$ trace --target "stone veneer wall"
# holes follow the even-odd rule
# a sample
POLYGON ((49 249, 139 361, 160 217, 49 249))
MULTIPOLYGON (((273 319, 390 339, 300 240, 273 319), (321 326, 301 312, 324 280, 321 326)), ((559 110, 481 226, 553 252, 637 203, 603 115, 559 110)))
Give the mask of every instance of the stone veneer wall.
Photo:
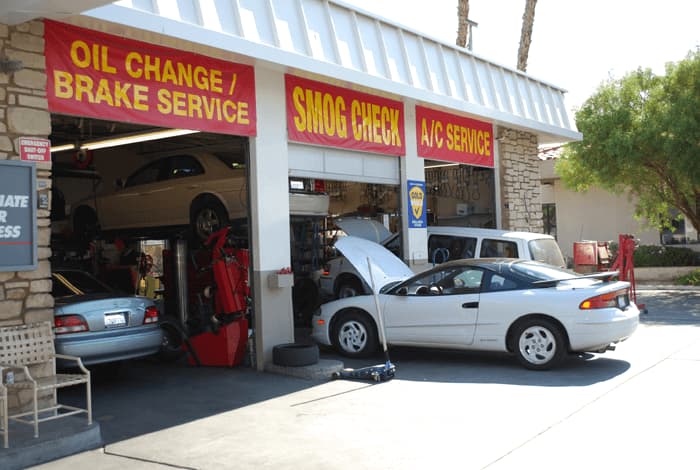
MULTIPOLYGON (((25 136, 47 138, 51 131, 51 121, 46 94, 46 76, 44 52, 44 26, 42 21, 33 21, 13 26, 0 24, 0 58, 22 61, 22 70, 6 73, 0 72, 0 160, 19 160, 18 137, 25 136)), ((52 321, 54 301, 51 294, 50 239, 50 211, 38 209, 37 214, 39 267, 34 271, 12 272, 0 272, 0 326, 24 324, 41 321, 52 321)), ((37 191, 51 191, 51 163, 37 163, 37 191)), ((30 397, 22 395, 19 399, 12 397, 9 404, 11 408, 24 407, 30 397)), ((34 370, 34 374, 39 377, 53 372, 49 370, 34 370)))
POLYGON ((537 136, 530 133, 500 127, 498 131, 499 153, 499 175, 501 187, 502 205, 502 227, 507 230, 511 230, 535 232, 543 232, 544 226, 542 209, 537 136))

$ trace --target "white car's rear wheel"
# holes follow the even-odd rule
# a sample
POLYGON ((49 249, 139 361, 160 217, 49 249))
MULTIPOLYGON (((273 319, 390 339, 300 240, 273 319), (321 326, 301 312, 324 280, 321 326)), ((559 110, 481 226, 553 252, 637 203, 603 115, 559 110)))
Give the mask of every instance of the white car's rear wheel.
POLYGON ((521 322, 516 329, 515 334, 514 350, 520 363, 527 368, 535 370, 542 370, 549 369, 557 365, 564 357, 566 353, 566 345, 563 333, 557 325, 547 319, 532 318, 521 322))
POLYGON ((333 338, 335 345, 341 354, 351 357, 365 357, 370 355, 376 351, 378 343, 376 329, 372 321, 367 315, 357 312, 349 312, 342 315, 336 323, 334 330, 333 338))

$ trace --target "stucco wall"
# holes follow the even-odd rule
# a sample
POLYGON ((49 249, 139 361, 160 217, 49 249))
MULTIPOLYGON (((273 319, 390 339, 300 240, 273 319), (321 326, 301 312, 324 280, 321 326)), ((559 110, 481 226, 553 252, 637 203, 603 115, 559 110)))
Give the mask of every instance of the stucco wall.
POLYGON ((500 168, 497 169, 500 180, 502 213, 501 220, 501 228, 509 230, 536 232, 542 233, 543 229, 543 218, 541 200, 540 180, 537 136, 530 133, 504 128, 499 128, 497 136, 499 147, 499 158, 500 168))
MULTIPOLYGON (((631 234, 640 240, 641 245, 652 245, 660 243, 658 231, 644 228, 643 223, 634 218, 634 201, 627 195, 615 195, 599 188, 593 188, 583 194, 567 189, 559 179, 555 177, 542 191, 542 203, 554 203, 556 207, 557 231, 557 239, 563 254, 569 258, 573 257, 573 242, 584 240, 611 241, 617 242, 619 234, 631 234)), ((548 167, 552 165, 552 160, 542 161, 543 166, 548 167)), ((553 174, 552 170, 542 169, 542 175, 553 174)))

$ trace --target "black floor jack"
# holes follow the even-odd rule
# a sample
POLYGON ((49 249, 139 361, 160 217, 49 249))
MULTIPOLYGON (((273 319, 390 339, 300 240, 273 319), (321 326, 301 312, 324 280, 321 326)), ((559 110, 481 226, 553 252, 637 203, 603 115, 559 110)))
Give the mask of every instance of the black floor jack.
POLYGON ((345 368, 339 372, 335 372, 332 377, 336 379, 372 380, 378 382, 382 382, 394 379, 396 367, 390 361, 387 344, 383 318, 377 290, 375 289, 374 280, 372 273, 371 261, 367 257, 371 286, 375 302, 375 306, 377 311, 379 336, 382 344, 385 361, 385 363, 355 369, 349 368, 345 368))

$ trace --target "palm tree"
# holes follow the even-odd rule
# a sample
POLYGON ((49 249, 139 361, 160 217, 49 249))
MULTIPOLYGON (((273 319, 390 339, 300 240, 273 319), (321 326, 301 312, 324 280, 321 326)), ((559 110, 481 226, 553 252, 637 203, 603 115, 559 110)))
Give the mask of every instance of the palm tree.
POLYGON ((517 64, 517 69, 524 72, 526 71, 534 21, 535 7, 538 0, 526 0, 526 5, 523 18, 520 43, 518 51, 517 64))
POLYGON ((471 29, 468 23, 469 5, 469 0, 458 0, 457 12, 458 14, 458 26, 456 44, 457 46, 471 48, 471 29))

